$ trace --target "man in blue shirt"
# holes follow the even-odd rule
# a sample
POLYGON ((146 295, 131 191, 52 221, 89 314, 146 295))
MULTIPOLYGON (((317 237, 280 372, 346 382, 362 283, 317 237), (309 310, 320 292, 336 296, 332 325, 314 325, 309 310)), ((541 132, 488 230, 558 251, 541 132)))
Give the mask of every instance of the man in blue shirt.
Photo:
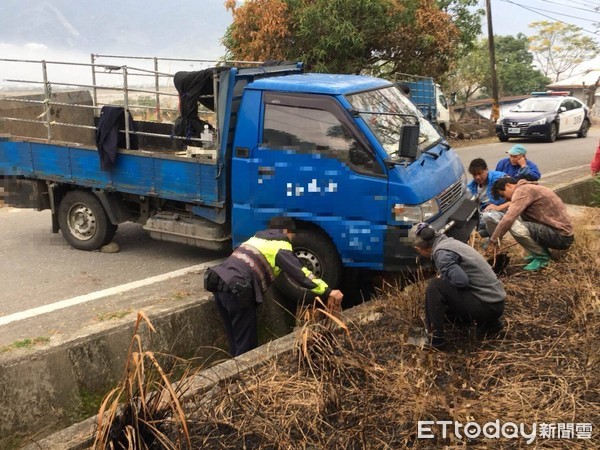
POLYGON ((526 158, 527 149, 520 144, 516 144, 508 151, 509 157, 501 159, 497 164, 496 171, 500 171, 517 180, 524 179, 528 181, 537 181, 541 178, 541 174, 536 164, 526 158))
POLYGON ((500 178, 506 176, 503 172, 489 170, 486 162, 481 158, 477 158, 471 161, 468 169, 469 173, 473 176, 473 180, 467 186, 470 192, 478 197, 480 216, 480 221, 477 232, 483 237, 489 237, 494 230, 496 221, 502 216, 500 215, 492 221, 494 225, 492 229, 488 226, 489 218, 489 213, 496 211, 504 211, 505 207, 503 205, 506 201, 502 198, 494 198, 491 194, 491 189, 495 181, 500 178))

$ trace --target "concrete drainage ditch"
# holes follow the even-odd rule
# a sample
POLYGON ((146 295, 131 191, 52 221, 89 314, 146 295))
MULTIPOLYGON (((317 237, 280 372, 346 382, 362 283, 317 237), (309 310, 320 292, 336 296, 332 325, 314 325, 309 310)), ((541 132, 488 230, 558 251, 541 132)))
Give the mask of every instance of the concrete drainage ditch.
MULTIPOLYGON (((0 413, 0 448, 21 448, 24 438, 30 437, 26 449, 81 449, 89 447, 95 421, 94 416, 75 424, 83 416, 71 413, 82 409, 82 392, 100 396, 114 386, 121 375, 132 330, 132 320, 128 318, 115 326, 101 326, 69 341, 50 346, 44 350, 12 358, 4 356, 0 358, 0 392, 5 406, 0 413), (54 434, 49 434, 60 428, 65 428, 54 434)), ((195 355, 207 360, 221 359, 226 355, 214 349, 227 347, 220 320, 208 292, 176 308, 154 307, 145 311, 158 331, 150 347, 154 350, 189 356, 197 349, 204 349, 195 355)), ((235 375, 292 349, 295 336, 291 334, 270 342, 255 350, 233 360, 228 360, 203 372, 194 387, 197 392, 206 390, 225 377, 235 375)), ((588 177, 555 188, 557 193, 566 203, 591 206, 600 201, 600 188, 597 182, 588 177)), ((268 334, 271 338, 284 335, 289 332, 292 321, 290 313, 284 310, 274 298, 270 298, 262 312, 260 322, 268 324, 268 334)), ((350 317, 358 318, 368 310, 368 302, 345 312, 350 317)), ((196 275, 198 282, 203 278, 196 275)))

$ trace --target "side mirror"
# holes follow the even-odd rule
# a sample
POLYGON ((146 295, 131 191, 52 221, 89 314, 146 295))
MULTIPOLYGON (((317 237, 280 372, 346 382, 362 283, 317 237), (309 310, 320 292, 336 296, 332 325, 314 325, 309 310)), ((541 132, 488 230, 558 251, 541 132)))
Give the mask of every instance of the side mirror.
POLYGON ((406 158, 413 158, 413 159, 417 157, 419 136, 420 132, 420 128, 418 124, 406 124, 401 127, 400 131, 399 156, 406 158))
POLYGON ((563 112, 567 111, 567 108, 563 106, 562 105, 559 109, 559 112, 563 112))

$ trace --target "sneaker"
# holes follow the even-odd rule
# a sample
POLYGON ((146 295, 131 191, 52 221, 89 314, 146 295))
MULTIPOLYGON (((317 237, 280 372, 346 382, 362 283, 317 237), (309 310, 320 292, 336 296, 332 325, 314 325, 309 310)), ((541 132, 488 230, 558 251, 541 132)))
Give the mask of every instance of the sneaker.
POLYGON ((523 258, 526 263, 529 263, 533 261, 536 257, 537 256, 533 254, 529 254, 523 258))
POLYGON ((537 271, 548 266, 549 264, 549 259, 544 257, 541 257, 537 256, 539 257, 534 257, 527 265, 523 267, 524 270, 531 271, 537 271))

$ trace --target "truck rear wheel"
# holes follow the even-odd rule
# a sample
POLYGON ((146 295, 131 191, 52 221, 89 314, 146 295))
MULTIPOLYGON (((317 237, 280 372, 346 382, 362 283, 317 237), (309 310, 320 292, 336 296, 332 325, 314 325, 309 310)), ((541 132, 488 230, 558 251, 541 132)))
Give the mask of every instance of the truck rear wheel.
POLYGON ((100 202, 92 193, 84 191, 75 190, 68 192, 62 200, 59 206, 58 215, 59 226, 66 241, 73 247, 80 250, 92 251, 98 249, 111 241, 114 236, 117 229, 117 225, 112 224, 100 202))
MULTIPOLYGON (((339 286, 342 276, 342 265, 337 250, 329 238, 323 234, 317 231, 303 229, 299 229, 292 242, 294 251, 305 267, 318 277, 326 282, 330 288, 335 288, 339 286)), ((313 301, 316 295, 298 285, 285 274, 282 274, 276 281, 277 288, 287 297, 299 303, 302 302, 307 304, 313 301)))

